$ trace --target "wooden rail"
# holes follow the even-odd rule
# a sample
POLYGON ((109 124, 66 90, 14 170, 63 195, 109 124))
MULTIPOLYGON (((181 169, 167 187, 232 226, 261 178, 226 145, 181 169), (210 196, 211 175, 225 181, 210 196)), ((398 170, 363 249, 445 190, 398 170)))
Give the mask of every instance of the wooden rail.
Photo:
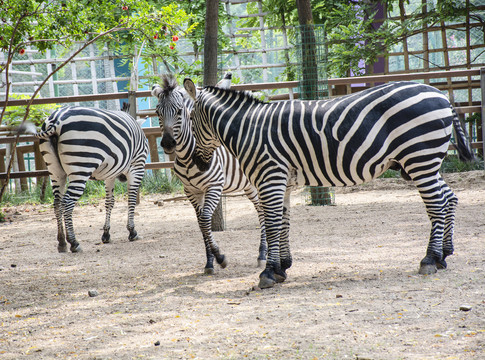
MULTIPOLYGON (((485 128, 484 124, 485 114, 484 108, 485 102, 485 68, 481 69, 456 70, 448 71, 420 72, 413 73, 340 78, 336 79, 328 79, 330 95, 342 94, 341 87, 347 87, 347 91, 358 91, 364 88, 370 87, 377 83, 385 83, 393 81, 408 81, 419 80, 460 78, 468 77, 468 81, 459 80, 451 83, 453 88, 482 88, 482 101, 480 105, 456 106, 457 114, 476 113, 482 112, 482 138, 485 138, 485 128), (349 87, 360 83, 361 87, 349 87), (472 77, 480 77, 476 80, 472 80, 472 77)), ((32 104, 66 103, 120 99, 128 99, 131 104, 136 104, 135 98, 146 97, 151 97, 151 90, 132 92, 88 95, 67 96, 52 98, 33 99, 32 104)), ((157 146, 157 138, 161 136, 160 128, 156 127, 143 129, 149 141, 150 154, 152 162, 146 164, 146 169, 160 169, 173 167, 173 162, 159 162, 157 146)), ((231 86, 232 89, 246 91, 254 91, 298 88, 299 81, 288 81, 286 82, 247 84, 240 84, 231 86)), ((20 178, 49 176, 47 170, 39 169, 35 171, 20 171, 9 174, 12 179, 20 178)), ((7 102, 0 100, 0 107, 9 106, 26 106, 30 99, 15 99, 7 102)), ((132 115, 139 117, 156 116, 154 109, 137 111, 132 109, 132 115)), ((17 136, 0 137, 0 144, 12 143, 17 141, 17 136)), ((37 142, 36 137, 29 135, 21 135, 18 142, 37 142)), ((485 145, 483 140, 472 143, 472 147, 480 149, 485 153, 485 145)), ((449 82, 431 84, 438 88, 450 88, 449 82)), ((288 98, 288 95, 273 96, 274 100, 288 98)), ((6 172, 0 172, 0 179, 6 179, 6 172)), ((0 159, 4 154, 6 149, 0 149, 0 159)), ((0 166, 0 171, 5 171, 2 160, 0 166)), ((452 144, 449 149, 454 149, 452 144)))

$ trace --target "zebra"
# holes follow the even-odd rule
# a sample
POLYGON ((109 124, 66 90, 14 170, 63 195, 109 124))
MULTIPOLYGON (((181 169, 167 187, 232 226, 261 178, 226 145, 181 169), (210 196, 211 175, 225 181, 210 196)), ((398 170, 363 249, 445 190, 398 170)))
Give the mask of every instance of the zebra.
POLYGON ((127 228, 129 232, 129 240, 133 241, 139 238, 134 226, 134 212, 139 187, 144 174, 148 150, 148 141, 139 123, 124 111, 111 111, 94 108, 75 106, 68 106, 55 110, 43 124, 39 133, 25 128, 40 140, 40 151, 47 166, 51 181, 54 199, 54 208, 57 224, 58 252, 67 252, 66 236, 72 253, 82 252, 82 248, 76 239, 72 219, 72 215, 75 204, 82 194, 89 179, 105 180, 106 198, 106 215, 102 238, 102 243, 110 243, 110 217, 114 202, 114 186, 116 178, 127 182, 128 190, 128 215, 127 228))
POLYGON ((457 198, 439 174, 441 163, 447 152, 453 127, 456 135, 456 146, 461 160, 470 161, 474 159, 473 152, 455 111, 446 96, 434 87, 410 82, 389 83, 354 94, 326 100, 302 101, 262 102, 244 93, 210 87, 197 91, 191 79, 185 78, 184 87, 195 102, 192 114, 196 141, 194 160, 202 172, 207 167, 216 148, 222 144, 236 158, 249 181, 257 188, 264 211, 268 248, 268 258, 265 270, 260 275, 259 288, 267 288, 286 279, 286 271, 293 264, 288 240, 289 222, 289 199, 291 188, 297 185, 332 186, 351 186, 375 179, 391 167, 398 168, 414 182, 425 205, 431 224, 431 232, 426 255, 420 262, 419 274, 431 274, 447 266, 445 258, 453 253, 453 232, 457 198))
MULTIPOLYGON (((159 100, 155 110, 159 118, 162 134, 161 145, 168 156, 175 155, 174 166, 174 171, 183 184, 185 193, 194 208, 205 246, 207 261, 204 270, 204 274, 214 274, 214 257, 222 269, 226 267, 228 262, 226 256, 222 254, 211 232, 212 216, 221 198, 222 193, 243 191, 256 208, 260 224, 261 232, 258 260, 258 266, 265 267, 267 248, 263 213, 256 190, 243 175, 238 163, 223 147, 217 149, 209 168, 203 172, 199 171, 192 159, 195 146, 195 140, 192 133, 192 124, 189 114, 193 105, 192 99, 187 96, 183 88, 178 87, 177 80, 172 74, 162 76, 162 86, 154 85, 151 94, 159 100)), ((231 76, 229 72, 217 86, 230 88, 231 76)))

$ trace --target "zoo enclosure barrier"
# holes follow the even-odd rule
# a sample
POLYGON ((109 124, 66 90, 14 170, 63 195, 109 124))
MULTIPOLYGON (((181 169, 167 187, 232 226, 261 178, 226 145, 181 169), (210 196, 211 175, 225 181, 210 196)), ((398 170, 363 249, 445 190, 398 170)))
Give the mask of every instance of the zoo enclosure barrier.
MULTIPOLYGON (((422 81, 443 90, 456 89, 481 90, 481 102, 470 102, 466 104, 454 104, 458 114, 462 117, 466 114, 476 113, 481 114, 481 119, 477 121, 476 127, 477 131, 476 138, 472 143, 472 147, 478 150, 481 154, 485 154, 485 128, 484 124, 485 112, 485 68, 475 69, 403 74, 383 75, 328 79, 329 96, 339 96, 359 91, 376 85, 393 81, 414 80, 422 81), (430 82, 431 79, 444 79, 443 82, 430 82), (459 78, 459 80, 452 80, 452 78, 459 78)), ((143 118, 156 116, 154 109, 146 110, 136 110, 136 98, 151 97, 151 91, 128 91, 130 92, 119 93, 84 95, 34 99, 32 104, 73 103, 81 103, 85 101, 95 101, 123 99, 128 99, 130 106, 130 114, 135 118, 143 118)), ((49 176, 39 150, 38 141, 34 136, 19 136, 19 143, 33 142, 33 144, 17 146, 17 159, 24 159, 25 154, 34 154, 35 164, 35 171, 26 171, 24 161, 17 161, 15 169, 10 175, 10 179, 21 179, 21 189, 27 188, 26 178, 49 176)), ((299 81, 280 82, 234 85, 230 88, 237 90, 260 91, 264 90, 289 89, 289 93, 268 97, 272 100, 294 99, 299 98, 299 94, 291 91, 299 86, 299 81)), ((145 165, 147 170, 155 170, 173 167, 173 161, 160 161, 157 147, 158 139, 161 135, 160 128, 156 127, 143 128, 149 142, 150 156, 151 161, 145 165)), ((0 144, 10 144, 16 142, 16 137, 6 129, 0 128, 0 144)), ((0 151, 0 180, 6 179, 6 170, 4 158, 8 155, 4 147, 0 151)), ((4 101, 0 102, 0 107, 11 106, 25 106, 29 100, 10 100, 6 106, 4 101)), ((450 150, 454 149, 453 145, 450 145, 450 150)))

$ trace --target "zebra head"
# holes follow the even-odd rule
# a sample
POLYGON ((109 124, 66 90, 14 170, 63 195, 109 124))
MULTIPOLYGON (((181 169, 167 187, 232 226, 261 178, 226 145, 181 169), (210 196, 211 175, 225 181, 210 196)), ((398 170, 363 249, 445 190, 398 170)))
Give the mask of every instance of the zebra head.
POLYGON ((191 117, 193 122, 193 131, 196 142, 193 158, 194 163, 196 164, 200 171, 206 171, 210 166, 214 151, 221 145, 213 130, 210 116, 208 115, 209 107, 207 103, 207 97, 212 95, 205 90, 197 91, 196 87, 192 80, 188 78, 185 78, 184 83, 184 87, 188 94, 194 101, 194 107, 191 113, 191 117))
POLYGON ((176 143, 176 139, 180 130, 181 122, 185 118, 189 122, 189 109, 192 105, 192 100, 186 96, 185 91, 178 86, 175 76, 171 74, 162 75, 162 86, 156 85, 152 86, 152 95, 158 98, 158 103, 156 107, 156 112, 159 118, 159 122, 162 133, 161 145, 167 155, 174 154, 176 143))

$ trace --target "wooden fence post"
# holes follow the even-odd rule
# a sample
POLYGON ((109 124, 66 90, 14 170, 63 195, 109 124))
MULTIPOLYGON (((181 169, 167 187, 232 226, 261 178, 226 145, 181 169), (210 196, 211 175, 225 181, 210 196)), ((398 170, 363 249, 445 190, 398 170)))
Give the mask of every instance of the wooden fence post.
POLYGON ((482 67, 480 70, 480 76, 481 98, 481 117, 482 137, 482 154, 485 158, 485 104, 485 68, 482 67))

